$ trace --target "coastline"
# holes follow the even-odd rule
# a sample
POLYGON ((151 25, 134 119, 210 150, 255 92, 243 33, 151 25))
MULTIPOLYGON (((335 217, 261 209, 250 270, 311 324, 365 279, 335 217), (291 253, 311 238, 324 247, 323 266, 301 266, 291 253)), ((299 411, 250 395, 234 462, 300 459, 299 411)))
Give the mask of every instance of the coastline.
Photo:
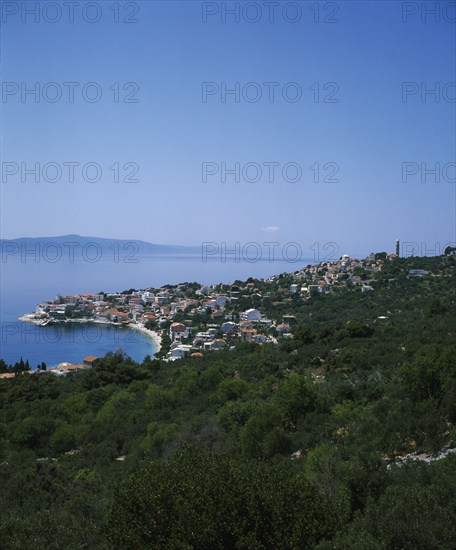
MULTIPOLYGON (((159 332, 147 329, 142 323, 123 325, 118 323, 102 321, 94 319, 65 319, 51 324, 70 323, 84 324, 89 323, 119 327, 136 330, 148 336, 155 344, 155 350, 153 356, 161 350, 161 335, 159 332)), ((18 318, 19 321, 31 323, 37 326, 47 326, 47 324, 43 324, 43 318, 38 318, 35 314, 31 313, 32 314, 25 314, 18 318)))
POLYGON ((147 329, 143 324, 139 323, 136 324, 128 325, 128 329, 129 328, 140 331, 148 336, 154 341, 156 348, 154 355, 160 351, 161 347, 161 342, 162 338, 159 332, 147 329))

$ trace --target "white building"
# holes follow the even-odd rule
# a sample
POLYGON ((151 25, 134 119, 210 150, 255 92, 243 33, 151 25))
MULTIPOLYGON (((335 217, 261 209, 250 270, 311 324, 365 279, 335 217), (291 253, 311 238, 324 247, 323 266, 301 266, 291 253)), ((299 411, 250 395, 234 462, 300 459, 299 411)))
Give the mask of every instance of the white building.
POLYGON ((145 291, 142 295, 141 297, 143 301, 143 302, 148 303, 153 302, 155 297, 155 294, 149 291, 145 291))
POLYGON ((226 296, 221 295, 216 297, 216 303, 219 307, 224 308, 226 304, 227 300, 227 296, 226 296))
POLYGON ((261 319, 261 314, 259 310, 252 308, 251 308, 240 314, 240 316, 241 320, 252 321, 260 321, 261 319))
POLYGON ((190 353, 192 346, 190 345, 180 345, 170 350, 169 357, 177 359, 185 357, 188 353, 190 353))

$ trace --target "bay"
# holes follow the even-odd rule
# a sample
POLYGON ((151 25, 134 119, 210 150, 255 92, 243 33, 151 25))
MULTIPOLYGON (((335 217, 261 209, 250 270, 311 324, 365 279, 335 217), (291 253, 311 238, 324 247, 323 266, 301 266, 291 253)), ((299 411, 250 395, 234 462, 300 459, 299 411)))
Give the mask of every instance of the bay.
POLYGON ((79 364, 86 355, 103 356, 107 353, 121 349, 136 361, 142 361, 146 355, 153 355, 156 351, 155 343, 148 335, 126 328, 90 324, 64 323, 42 327, 18 321, 18 317, 34 311, 35 304, 53 298, 56 294, 69 295, 101 292, 119 292, 132 288, 136 289, 197 281, 203 284, 230 283, 250 277, 264 278, 277 273, 295 271, 307 262, 296 263, 287 261, 229 261, 222 262, 214 260, 203 262, 199 254, 165 255, 144 254, 134 263, 104 260, 94 263, 77 259, 73 262, 21 261, 17 258, 10 258, 1 265, 0 296, 0 312, 1 330, 0 357, 10 364, 22 358, 29 361, 32 369, 43 361, 50 367, 65 361, 79 364))

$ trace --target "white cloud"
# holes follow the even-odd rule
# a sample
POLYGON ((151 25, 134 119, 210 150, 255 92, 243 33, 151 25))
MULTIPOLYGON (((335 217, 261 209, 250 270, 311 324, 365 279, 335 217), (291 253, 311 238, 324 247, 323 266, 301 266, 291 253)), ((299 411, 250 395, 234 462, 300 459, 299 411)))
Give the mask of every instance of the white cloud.
POLYGON ((280 230, 280 228, 279 227, 274 225, 275 226, 270 226, 264 227, 263 226, 262 231, 269 232, 276 232, 280 230))

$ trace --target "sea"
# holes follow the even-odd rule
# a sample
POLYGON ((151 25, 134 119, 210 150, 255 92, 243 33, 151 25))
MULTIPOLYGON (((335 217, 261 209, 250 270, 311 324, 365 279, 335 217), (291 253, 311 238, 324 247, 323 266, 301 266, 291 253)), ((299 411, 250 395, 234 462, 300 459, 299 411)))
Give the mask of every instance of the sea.
POLYGON ((33 258, 8 257, 0 264, 0 318, 1 330, 0 357, 8 364, 13 364, 21 359, 28 360, 32 370, 44 361, 48 368, 63 362, 80 363, 88 355, 103 357, 106 353, 121 350, 138 363, 147 355, 153 356, 157 350, 154 341, 147 335, 136 330, 90 323, 62 323, 41 327, 17 320, 24 314, 34 312, 36 304, 54 298, 57 294, 66 295, 103 292, 120 292, 131 288, 138 289, 195 281, 204 284, 229 283, 250 277, 265 278, 275 274, 296 271, 313 260, 300 260, 299 263, 280 260, 268 260, 252 261, 240 258, 223 261, 203 261, 200 254, 165 255, 143 254, 136 262, 114 261, 109 259, 93 262, 81 257, 73 258, 71 263, 67 257, 54 262, 52 258, 37 257, 33 258))

